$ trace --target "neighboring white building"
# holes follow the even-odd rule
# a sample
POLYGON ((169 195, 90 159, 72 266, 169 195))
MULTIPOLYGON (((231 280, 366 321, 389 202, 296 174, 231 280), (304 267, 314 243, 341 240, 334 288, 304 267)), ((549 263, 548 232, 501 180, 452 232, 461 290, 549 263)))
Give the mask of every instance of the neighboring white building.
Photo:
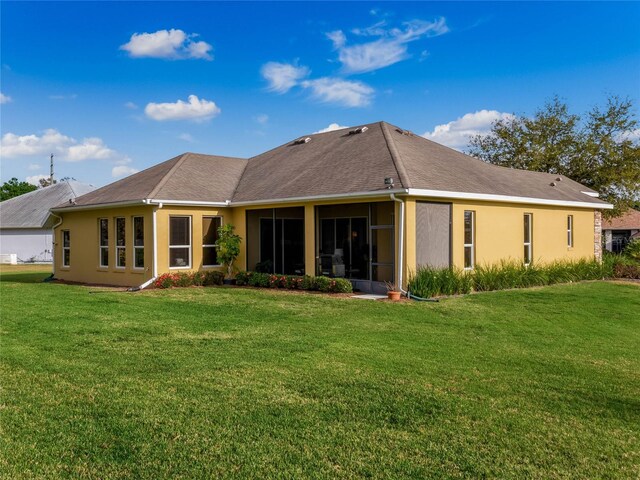
POLYGON ((94 186, 72 180, 59 182, 51 186, 36 190, 0 203, 0 253, 3 257, 15 255, 18 263, 27 262, 52 262, 52 227, 55 222, 55 218, 50 218, 49 209, 70 201, 74 202, 75 198, 95 190, 94 186))

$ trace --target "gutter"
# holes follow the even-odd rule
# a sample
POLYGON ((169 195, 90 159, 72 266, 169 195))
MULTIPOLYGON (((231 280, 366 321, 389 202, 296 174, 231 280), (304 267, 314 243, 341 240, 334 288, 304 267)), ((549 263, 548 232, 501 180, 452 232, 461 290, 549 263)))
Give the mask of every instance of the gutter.
POLYGON ((227 204, 230 206, 248 206, 264 204, 273 204, 290 203, 303 202, 317 200, 338 200, 343 199, 366 198, 378 196, 383 197, 390 194, 405 194, 409 193, 409 189, 397 189, 393 190, 386 189, 378 191, 372 191, 358 192, 339 194, 334 194, 287 198, 258 200, 259 201, 244 201, 236 202, 232 201, 227 204))
POLYGON ((600 203, 565 200, 544 199, 532 197, 524 197, 494 194, 490 194, 435 190, 409 188, 407 193, 414 196, 425 197, 486 201, 527 204, 560 206, 603 209, 613 209, 613 205, 605 202, 600 203))
POLYGON ((115 202, 100 204, 84 205, 78 206, 60 207, 54 208, 49 211, 53 212, 62 212, 73 211, 88 210, 103 209, 123 207, 130 206, 137 206, 144 205, 146 202, 143 200, 138 200, 134 201, 127 201, 115 202))

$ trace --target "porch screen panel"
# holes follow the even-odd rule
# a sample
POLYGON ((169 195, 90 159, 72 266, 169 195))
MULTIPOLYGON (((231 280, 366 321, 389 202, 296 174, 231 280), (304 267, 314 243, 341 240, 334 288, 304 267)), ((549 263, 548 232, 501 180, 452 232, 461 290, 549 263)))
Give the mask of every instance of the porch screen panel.
POLYGON ((416 202, 416 260, 418 266, 427 265, 438 268, 450 267, 450 252, 451 227, 450 223, 451 209, 451 204, 424 202, 416 202))

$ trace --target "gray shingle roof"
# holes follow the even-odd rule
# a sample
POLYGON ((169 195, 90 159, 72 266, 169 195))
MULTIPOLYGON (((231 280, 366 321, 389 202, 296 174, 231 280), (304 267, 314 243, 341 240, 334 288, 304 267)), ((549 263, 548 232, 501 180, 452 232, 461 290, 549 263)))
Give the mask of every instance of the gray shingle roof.
MULTIPOLYGON (((132 201, 141 201, 145 199, 178 200, 212 202, 223 202, 230 199, 242 173, 246 165, 246 159, 189 153, 181 155, 98 189, 76 200, 75 206, 83 206, 132 201)), ((57 208, 63 208, 71 205, 61 205, 57 208)))
POLYGON ((593 191, 565 177, 557 182, 557 175, 511 169, 492 165, 416 135, 410 134, 385 122, 369 123, 365 132, 355 134, 349 129, 302 136, 309 142, 292 141, 249 159, 187 153, 94 191, 76 200, 76 206, 84 206, 149 199, 203 202, 254 202, 369 192, 386 192, 385 177, 392 177, 396 188, 432 190, 473 194, 532 198, 548 200, 585 202, 606 205, 603 201, 584 193, 593 191))
POLYGON ((49 215, 49 209, 95 190, 94 186, 73 180, 59 182, 51 186, 39 189, 5 201, 0 203, 0 228, 42 228, 46 226, 49 215))

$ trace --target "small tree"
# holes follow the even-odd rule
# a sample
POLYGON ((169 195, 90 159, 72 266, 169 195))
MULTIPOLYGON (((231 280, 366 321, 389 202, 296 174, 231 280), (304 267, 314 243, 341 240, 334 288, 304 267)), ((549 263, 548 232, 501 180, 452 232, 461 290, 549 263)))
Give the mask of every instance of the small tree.
POLYGON ((226 266, 227 272, 227 277, 231 278, 233 274, 233 264, 240 252, 241 237, 233 232, 235 228, 232 224, 227 224, 218 228, 218 238, 215 244, 217 248, 217 253, 218 259, 222 264, 226 266))
POLYGON ((3 184, 0 188, 0 201, 3 201, 28 193, 37 189, 37 187, 27 182, 21 181, 14 177, 8 181, 3 184))

